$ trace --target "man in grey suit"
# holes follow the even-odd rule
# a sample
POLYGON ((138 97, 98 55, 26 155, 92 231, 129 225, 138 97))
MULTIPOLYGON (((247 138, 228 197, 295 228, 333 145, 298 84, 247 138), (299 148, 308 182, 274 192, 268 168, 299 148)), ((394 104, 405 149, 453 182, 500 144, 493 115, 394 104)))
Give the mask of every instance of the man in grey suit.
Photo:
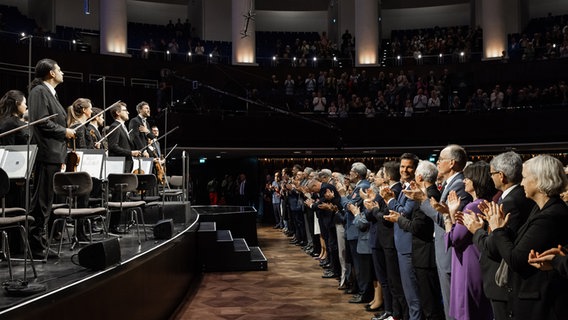
POLYGON ((404 193, 413 199, 421 202, 420 209, 429 217, 434 221, 435 229, 435 246, 436 260, 446 319, 452 319, 449 315, 450 284, 451 278, 451 250, 446 250, 444 238, 445 233, 443 213, 446 213, 447 209, 445 202, 450 191, 454 190, 460 199, 460 212, 466 204, 472 201, 472 197, 465 190, 463 180, 464 179, 462 171, 465 167, 467 162, 467 155, 465 149, 458 145, 453 144, 447 146, 441 151, 437 162, 438 172, 444 182, 441 196, 439 204, 435 202, 431 204, 430 200, 426 198, 425 193, 421 190, 416 190, 404 193))

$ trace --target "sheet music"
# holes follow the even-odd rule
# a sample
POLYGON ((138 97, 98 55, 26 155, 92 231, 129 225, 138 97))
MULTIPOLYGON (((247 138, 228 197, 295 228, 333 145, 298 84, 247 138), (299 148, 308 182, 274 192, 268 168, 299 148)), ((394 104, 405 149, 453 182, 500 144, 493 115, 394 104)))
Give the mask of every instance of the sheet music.
POLYGON ((139 168, 141 165, 141 168, 145 175, 146 174, 151 174, 152 172, 153 159, 151 158, 143 158, 139 160, 140 159, 136 158, 134 160, 133 172, 139 168), (140 161, 140 165, 139 163, 140 161))
POLYGON ((106 172, 103 173, 106 178, 109 174, 114 173, 120 173, 118 174, 124 173, 124 165, 125 161, 123 157, 108 157, 106 161, 106 172))
POLYGON ((81 153, 80 156, 80 167, 79 171, 87 172, 92 177, 101 179, 102 166, 103 162, 104 154, 100 153, 99 154, 81 153))
POLYGON ((26 176, 27 162, 27 151, 3 150, 2 163, 2 167, 6 172, 9 178, 23 178, 26 176))

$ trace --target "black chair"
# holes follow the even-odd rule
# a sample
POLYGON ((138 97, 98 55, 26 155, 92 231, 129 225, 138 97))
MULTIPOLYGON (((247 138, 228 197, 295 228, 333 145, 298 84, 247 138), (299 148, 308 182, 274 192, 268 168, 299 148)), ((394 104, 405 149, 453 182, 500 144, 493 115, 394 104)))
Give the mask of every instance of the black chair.
MULTIPOLYGON (((130 173, 116 173, 108 175, 108 188, 112 195, 112 199, 107 202, 110 215, 114 212, 119 214, 121 219, 124 213, 130 213, 130 220, 127 220, 121 229, 120 223, 112 227, 117 229, 110 232, 127 233, 129 230, 131 223, 136 226, 138 239, 138 243, 140 244, 140 225, 138 222, 138 217, 142 222, 142 226, 144 223, 143 209, 146 205, 146 201, 141 200, 137 201, 129 201, 128 193, 134 193, 138 191, 138 179, 136 174, 130 173)), ((144 228, 144 235, 146 240, 148 239, 144 228)), ((107 221, 111 222, 112 218, 107 221)))
MULTIPOLYGON (((89 243, 93 243, 92 223, 94 219, 106 220, 107 210, 103 207, 86 207, 89 195, 93 186, 91 176, 86 172, 57 172, 53 178, 53 186, 55 195, 66 197, 66 206, 54 209, 52 214, 56 217, 53 222, 48 242, 47 248, 49 249, 55 231, 59 226, 61 234, 63 234, 64 228, 70 241, 72 251, 76 244, 80 243, 77 235, 79 228, 79 219, 84 219, 87 223, 90 238, 89 243), (72 223, 74 227, 73 235, 69 233, 68 223, 72 223), (78 202, 85 202, 80 204, 78 202)), ((57 253, 59 257, 63 242, 63 235, 59 241, 59 247, 57 253)), ((103 227, 103 238, 108 235, 106 227, 103 227)))
POLYGON ((26 219, 28 224, 34 223, 34 219, 32 216, 26 215, 26 210, 18 207, 10 208, 5 208, 5 198, 10 189, 10 180, 6 172, 0 168, 0 192, 2 211, 0 218, 1 241, 3 258, 8 262, 10 281, 13 281, 12 266, 12 260, 22 260, 11 258, 8 230, 13 229, 19 230, 25 253, 24 260, 29 258, 34 275, 37 279, 37 275, 29 242, 27 240, 27 231, 25 227, 26 219))
POLYGON ((145 201, 148 205, 153 202, 161 200, 161 197, 157 193, 157 177, 153 174, 136 174, 138 182, 137 189, 137 194, 131 194, 128 198, 132 201, 145 201))
POLYGON ((172 188, 164 189, 162 193, 162 197, 163 196, 165 201, 182 201, 183 199, 183 189, 181 189, 183 186, 183 176, 179 176, 173 175, 175 176, 169 176, 167 177, 168 181, 168 185, 175 188, 172 188))

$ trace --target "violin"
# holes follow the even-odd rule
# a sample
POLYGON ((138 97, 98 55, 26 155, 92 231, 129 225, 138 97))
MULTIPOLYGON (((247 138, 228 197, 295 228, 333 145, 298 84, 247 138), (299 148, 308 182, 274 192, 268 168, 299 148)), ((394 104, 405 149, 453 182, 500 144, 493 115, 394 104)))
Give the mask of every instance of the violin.
POLYGON ((69 152, 68 152, 66 160, 65 172, 76 172, 77 170, 78 165, 80 161, 80 156, 76 153, 76 149, 75 138, 72 139, 73 146, 73 150, 69 152))

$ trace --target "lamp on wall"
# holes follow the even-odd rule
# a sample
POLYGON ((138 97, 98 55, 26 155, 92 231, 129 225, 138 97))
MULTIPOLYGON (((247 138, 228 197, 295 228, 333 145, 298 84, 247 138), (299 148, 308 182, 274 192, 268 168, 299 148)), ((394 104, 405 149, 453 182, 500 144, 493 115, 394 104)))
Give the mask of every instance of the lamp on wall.
POLYGON ((90 5, 89 0, 84 0, 84 14, 89 15, 90 13, 90 5))

